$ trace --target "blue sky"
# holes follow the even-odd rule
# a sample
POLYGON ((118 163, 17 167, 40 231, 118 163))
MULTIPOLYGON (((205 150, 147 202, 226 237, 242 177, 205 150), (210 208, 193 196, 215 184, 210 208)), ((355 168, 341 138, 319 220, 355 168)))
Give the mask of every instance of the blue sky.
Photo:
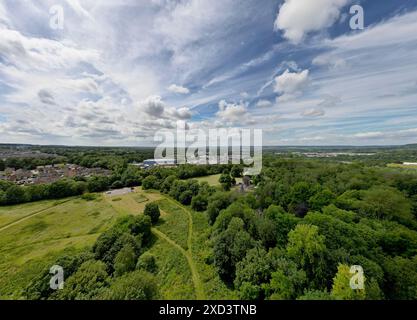
POLYGON ((416 143, 417 132, 417 0, 261 0, 41 0, 0 0, 0 142, 84 145, 152 145, 155 131, 175 128, 177 121, 185 121, 190 129, 207 129, 217 127, 263 128, 265 145, 374 145, 416 143), (364 9, 366 27, 362 30, 350 30, 351 6, 359 3, 364 9), (63 9, 63 29, 50 28, 51 9, 56 4, 63 9))

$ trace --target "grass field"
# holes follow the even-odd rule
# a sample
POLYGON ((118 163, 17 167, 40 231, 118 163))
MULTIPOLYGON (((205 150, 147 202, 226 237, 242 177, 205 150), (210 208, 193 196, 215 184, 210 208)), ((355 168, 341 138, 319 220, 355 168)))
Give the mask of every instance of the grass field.
POLYGON ((215 174, 217 175, 212 175, 203 177, 193 178, 190 180, 196 180, 200 182, 207 182, 209 185, 214 186, 219 186, 220 184, 219 179, 221 175, 222 174, 215 174))
POLYGON ((99 234, 111 226, 119 214, 101 197, 94 201, 86 201, 79 198, 59 202, 53 201, 46 201, 32 205, 15 206, 6 215, 8 219, 1 221, 10 221, 0 227, 0 298, 21 298, 22 290, 35 275, 58 256, 69 250, 79 250, 91 246, 99 234), (14 218, 14 214, 19 218, 14 218))
POLYGON ((23 291, 33 278, 46 268, 50 267, 59 256, 90 248, 99 235, 111 226, 118 217, 127 214, 142 214, 146 203, 156 201, 160 204, 161 214, 160 223, 153 228, 155 242, 150 251, 157 258, 158 270, 157 278, 163 299, 235 299, 234 294, 220 281, 213 266, 205 262, 211 254, 208 244, 209 226, 204 213, 197 213, 173 200, 157 192, 145 191, 138 187, 134 193, 116 196, 100 195, 96 200, 88 201, 78 198, 70 198, 58 201, 47 201, 0 208, 0 299, 20 299, 24 297, 23 291))

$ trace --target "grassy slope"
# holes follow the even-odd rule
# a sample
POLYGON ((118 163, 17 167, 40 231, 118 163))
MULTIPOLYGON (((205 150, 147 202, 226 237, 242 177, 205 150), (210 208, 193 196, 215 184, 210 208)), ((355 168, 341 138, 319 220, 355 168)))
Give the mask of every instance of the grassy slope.
POLYGON ((209 226, 204 214, 195 212, 173 200, 156 192, 142 191, 139 187, 135 193, 115 197, 103 196, 96 200, 88 202, 79 198, 72 198, 61 201, 47 201, 4 208, 0 209, 0 298, 13 299, 21 298, 23 290, 34 276, 53 263, 57 257, 68 252, 75 252, 91 246, 99 235, 111 225, 118 216, 125 214, 141 214, 147 202, 158 201, 162 210, 161 223, 154 228, 155 242, 150 251, 156 257, 159 269, 157 276, 163 299, 234 299, 234 294, 219 279, 213 266, 205 263, 205 259, 211 254, 208 245, 209 226))
MULTIPOLYGON (((53 262, 57 257, 67 251, 77 251, 92 245, 100 233, 107 229, 115 220, 119 214, 101 198, 89 202, 79 198, 61 202, 47 201, 37 204, 38 206, 43 205, 44 209, 37 207, 37 213, 26 219, 21 219, 18 223, 10 224, 0 232, 0 298, 20 298, 22 290, 32 278, 46 266, 53 262)), ((20 217, 25 216, 28 209, 27 205, 13 207, 13 212, 20 217)))

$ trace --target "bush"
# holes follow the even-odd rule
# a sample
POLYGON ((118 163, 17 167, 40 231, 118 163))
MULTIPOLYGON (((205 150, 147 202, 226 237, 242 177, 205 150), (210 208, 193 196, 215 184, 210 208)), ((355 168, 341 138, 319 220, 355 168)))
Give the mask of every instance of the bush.
POLYGON ((157 281, 153 275, 145 271, 142 270, 138 270, 127 274, 117 279, 111 284, 110 288, 106 289, 98 298, 108 300, 154 300, 159 298, 159 294, 158 290, 157 281))
POLYGON ((136 256, 135 251, 131 244, 126 244, 118 253, 115 258, 114 262, 115 276, 120 276, 127 272, 132 271, 135 269, 136 260, 136 256))
POLYGON ((157 189, 157 183, 158 181, 156 177, 152 175, 151 175, 147 177, 142 181, 142 186, 144 190, 155 189, 157 189))
POLYGON ((90 193, 86 193, 84 194, 80 197, 84 200, 89 201, 93 201, 97 199, 97 194, 90 193))
POLYGON ((189 205, 191 203, 193 196, 193 194, 191 190, 187 190, 180 194, 178 201, 179 200, 183 205, 189 205))
POLYGON ((146 252, 140 256, 136 265, 136 268, 137 270, 142 269, 151 273, 156 273, 158 268, 157 266, 155 257, 151 254, 147 252, 146 252))
POLYGON ((145 205, 144 215, 148 216, 151 218, 151 222, 152 224, 156 224, 158 222, 160 215, 160 211, 158 205, 155 203, 149 203, 145 205))
POLYGON ((207 209, 208 201, 208 197, 207 195, 199 194, 192 198, 191 205, 192 209, 196 211, 204 211, 207 209))

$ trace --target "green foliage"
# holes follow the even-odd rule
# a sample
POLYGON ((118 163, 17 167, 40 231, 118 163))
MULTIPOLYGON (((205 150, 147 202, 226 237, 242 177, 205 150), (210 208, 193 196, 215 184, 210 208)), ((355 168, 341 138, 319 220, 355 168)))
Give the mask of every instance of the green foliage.
POLYGON ((242 167, 238 165, 235 165, 231 168, 230 173, 230 174, 232 178, 236 178, 241 177, 243 172, 243 168, 242 167))
POLYGON ((303 295, 298 297, 297 300, 308 300, 312 301, 325 300, 334 300, 332 296, 326 291, 314 290, 306 290, 303 295))
POLYGON ((98 198, 97 194, 90 193, 86 193, 84 194, 80 197, 84 200, 89 201, 93 201, 97 199, 98 198))
POLYGON ((118 252, 114 260, 114 264, 115 276, 120 276, 127 272, 132 271, 135 269, 136 261, 137 256, 136 256, 134 247, 130 244, 129 243, 125 245, 124 245, 122 249, 118 252))
POLYGON ((286 246, 288 239, 288 233, 299 223, 300 219, 291 214, 286 213, 281 207, 275 205, 271 205, 264 213, 265 217, 273 221, 276 231, 275 236, 276 234, 276 241, 277 245, 282 247, 286 246))
POLYGON ((229 191, 232 185, 235 183, 234 178, 231 177, 229 173, 224 173, 220 176, 219 180, 224 190, 225 191, 229 191))
POLYGON ((267 297, 272 300, 287 300, 294 299, 301 294, 303 289, 307 282, 307 278, 306 274, 303 270, 299 270, 294 262, 284 258, 280 258, 277 262, 277 264, 274 272, 272 273, 270 283, 264 285, 267 297))
POLYGON ((160 216, 160 212, 159 207, 157 203, 147 203, 144 210, 144 215, 149 216, 152 224, 156 224, 158 221, 160 216))
POLYGON ((206 194, 199 193, 199 194, 193 197, 191 203, 191 208, 196 211, 204 211, 207 209, 208 201, 208 195, 206 194))
MULTIPOLYGON (((56 293, 56 291, 50 288, 50 280, 51 278, 50 267, 47 267, 28 284, 25 290, 25 295, 27 299, 32 300, 44 300, 48 299, 56 293)), ((85 262, 92 259, 93 257, 92 253, 88 252, 83 252, 76 255, 66 255, 59 257, 53 265, 57 265, 62 267, 64 271, 64 276, 68 278, 85 262)))
POLYGON ((155 176, 151 175, 147 177, 142 181, 142 186, 144 190, 153 189, 157 189, 158 180, 155 176))
POLYGON ((268 283, 271 277, 271 272, 277 267, 276 258, 273 251, 267 252, 261 248, 257 247, 248 251, 244 259, 236 264, 236 276, 234 282, 235 288, 239 290, 239 294, 242 299, 249 299, 251 300, 258 299, 266 297, 264 291, 262 284, 268 283))
POLYGON ((350 282, 353 275, 350 272, 350 267, 344 264, 340 264, 336 275, 333 280, 333 284, 331 292, 332 297, 337 300, 364 300, 366 297, 366 286, 364 286, 364 289, 351 289, 350 282))
POLYGON ((385 276, 385 289, 384 291, 387 298, 397 300, 417 300, 417 255, 411 259, 407 259, 402 257, 386 258, 386 259, 383 265, 385 276))
POLYGON ((6 205, 7 204, 16 204, 25 202, 28 200, 25 192, 24 189, 18 186, 14 185, 11 185, 6 191, 4 196, 6 205))
POLYGON ((89 260, 83 263, 76 272, 65 281, 64 289, 58 291, 55 298, 65 300, 83 300, 94 299, 97 294, 105 287, 108 285, 108 275, 106 271, 106 265, 100 261, 89 260))
POLYGON ((207 213, 209 220, 210 224, 214 224, 221 210, 227 208, 230 204, 231 203, 230 196, 228 193, 222 192, 216 192, 211 196, 209 197, 208 202, 207 213))
POLYGON ((179 202, 180 202, 185 205, 189 205, 191 203, 193 196, 193 192, 191 190, 187 190, 183 192, 182 192, 178 198, 179 202))
POLYGON ((99 299, 110 300, 155 300, 159 298, 159 294, 156 280, 154 276, 147 272, 142 270, 138 270, 133 272, 125 274, 125 275, 116 279, 111 283, 110 287, 102 292, 98 297, 99 299))
POLYGON ((155 256, 147 252, 144 252, 139 258, 136 265, 136 269, 142 269, 149 272, 154 274, 157 272, 158 268, 156 261, 155 256))
POLYGON ((322 282, 324 273, 325 265, 324 256, 326 252, 325 237, 319 234, 319 230, 317 226, 302 224, 298 224, 294 230, 290 231, 288 235, 287 254, 289 258, 296 262, 296 264, 306 271, 308 277, 318 285, 322 282))
POLYGON ((335 197, 334 193, 330 190, 326 188, 319 192, 309 198, 308 203, 310 209, 313 210, 320 210, 324 207, 330 204, 335 198, 335 197))
POLYGON ((214 255, 214 265, 218 268, 220 276, 227 281, 233 281, 235 274, 235 270, 236 264, 244 258, 247 251, 255 245, 255 244, 249 233, 244 230, 244 222, 239 218, 234 217, 231 220, 226 230, 220 233, 213 239, 214 245, 213 251, 214 255))

